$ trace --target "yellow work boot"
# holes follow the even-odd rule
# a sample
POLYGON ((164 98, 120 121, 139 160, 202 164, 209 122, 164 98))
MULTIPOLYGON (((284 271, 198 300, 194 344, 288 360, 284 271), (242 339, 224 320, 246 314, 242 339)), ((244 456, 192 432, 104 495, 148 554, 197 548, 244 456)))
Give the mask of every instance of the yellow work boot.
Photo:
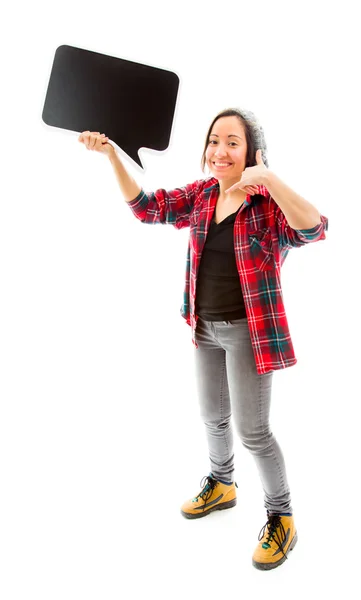
POLYGON ((297 533, 294 522, 293 516, 289 514, 269 514, 267 510, 268 518, 267 522, 260 531, 258 538, 260 541, 253 555, 252 560, 253 566, 261 570, 269 570, 277 567, 283 563, 287 558, 288 553, 293 549, 297 541, 297 533))
POLYGON ((210 472, 209 476, 204 477, 200 484, 202 488, 201 492, 194 498, 186 501, 181 508, 181 514, 185 517, 190 519, 203 517, 213 511, 227 509, 235 506, 237 501, 236 496, 236 490, 237 484, 234 482, 227 484, 214 478, 210 472))

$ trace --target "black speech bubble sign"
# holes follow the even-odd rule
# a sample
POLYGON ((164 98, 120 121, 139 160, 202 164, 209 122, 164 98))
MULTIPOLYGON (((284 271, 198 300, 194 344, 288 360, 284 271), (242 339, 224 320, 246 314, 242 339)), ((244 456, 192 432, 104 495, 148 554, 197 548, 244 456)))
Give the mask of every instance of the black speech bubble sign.
POLYGON ((168 147, 179 86, 179 78, 174 72, 66 45, 62 45, 56 50, 42 115, 43 121, 48 125, 77 132, 88 130, 104 133, 141 167, 143 167, 138 155, 139 148, 145 147, 163 151, 168 147))

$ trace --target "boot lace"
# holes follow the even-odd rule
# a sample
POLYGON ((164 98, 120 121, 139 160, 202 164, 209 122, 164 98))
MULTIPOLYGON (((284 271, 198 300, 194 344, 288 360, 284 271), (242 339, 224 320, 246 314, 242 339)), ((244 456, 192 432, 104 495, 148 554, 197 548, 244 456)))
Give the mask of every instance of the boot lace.
POLYGON ((206 476, 201 480, 200 485, 202 489, 200 493, 191 501, 194 502, 198 502, 198 498, 200 498, 204 500, 204 504, 203 509, 204 510, 208 500, 212 496, 214 488, 215 488, 218 482, 210 476, 206 476))
POLYGON ((273 540, 276 544, 279 550, 281 550, 282 554, 287 558, 283 550, 283 543, 286 538, 286 533, 279 515, 268 515, 268 519, 266 523, 262 528, 259 534, 258 539, 260 542, 265 534, 267 527, 268 531, 266 541, 262 544, 262 548, 266 549, 271 547, 269 543, 273 540))

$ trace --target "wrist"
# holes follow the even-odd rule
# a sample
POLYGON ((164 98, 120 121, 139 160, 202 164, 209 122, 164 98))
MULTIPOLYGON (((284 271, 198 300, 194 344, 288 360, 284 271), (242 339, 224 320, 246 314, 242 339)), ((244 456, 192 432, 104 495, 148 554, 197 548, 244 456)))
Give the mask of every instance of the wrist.
POLYGON ((262 178, 263 179, 262 184, 263 185, 266 187, 271 184, 274 181, 275 175, 273 172, 267 169, 262 178))
POLYGON ((109 151, 108 155, 108 159, 109 159, 111 163, 117 155, 116 151, 114 147, 113 146, 111 151, 109 151))

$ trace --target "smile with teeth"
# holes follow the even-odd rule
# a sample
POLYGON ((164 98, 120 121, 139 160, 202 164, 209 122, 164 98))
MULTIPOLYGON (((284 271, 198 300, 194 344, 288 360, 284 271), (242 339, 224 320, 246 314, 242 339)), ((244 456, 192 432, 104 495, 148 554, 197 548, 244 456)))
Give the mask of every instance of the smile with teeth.
POLYGON ((214 165, 219 168, 224 168, 229 166, 233 163, 217 162, 213 162, 214 165))

